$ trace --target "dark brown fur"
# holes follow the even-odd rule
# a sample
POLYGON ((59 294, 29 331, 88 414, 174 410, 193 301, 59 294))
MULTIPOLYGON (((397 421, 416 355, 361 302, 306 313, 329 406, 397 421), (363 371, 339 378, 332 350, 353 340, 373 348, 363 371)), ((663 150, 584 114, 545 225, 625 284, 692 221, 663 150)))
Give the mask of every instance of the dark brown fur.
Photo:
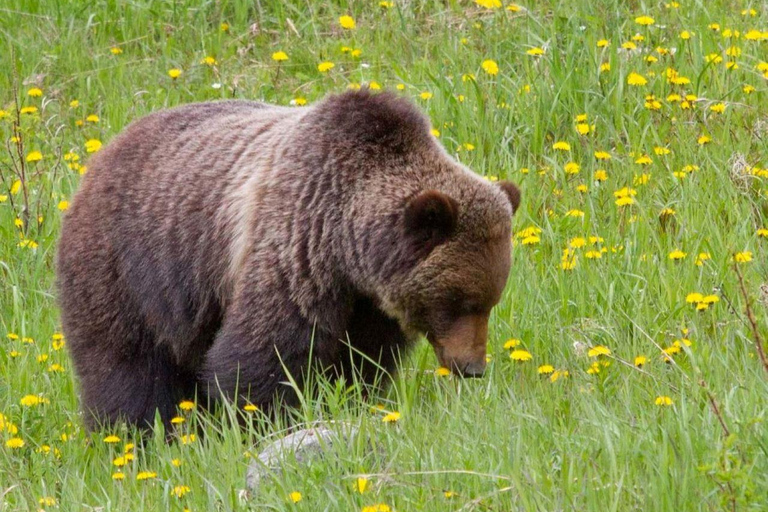
POLYGON ((81 385, 83 404, 93 419, 151 424, 157 410, 166 424, 175 414, 178 401, 201 393, 215 400, 221 393, 265 406, 286 387, 284 367, 299 379, 310 358, 343 374, 357 368, 366 380, 373 379, 374 367, 349 358, 350 349, 344 342, 393 371, 397 353, 426 331, 442 362, 461 372, 472 362, 476 374, 477 349, 470 355, 465 346, 485 345, 482 321, 499 298, 509 271, 510 216, 519 203, 519 192, 512 184, 491 185, 450 159, 429 133, 429 121, 410 103, 391 94, 374 95, 364 91, 332 96, 310 108, 294 109, 240 101, 194 104, 153 114, 133 124, 94 157, 64 222, 58 254, 58 272, 63 326, 81 385))

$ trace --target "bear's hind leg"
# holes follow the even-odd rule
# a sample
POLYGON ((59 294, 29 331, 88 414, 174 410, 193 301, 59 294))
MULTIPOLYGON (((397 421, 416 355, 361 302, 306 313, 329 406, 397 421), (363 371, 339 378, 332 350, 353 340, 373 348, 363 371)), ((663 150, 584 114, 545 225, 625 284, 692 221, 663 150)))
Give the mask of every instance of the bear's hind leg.
POLYGON ((112 425, 117 422, 124 421, 142 428, 149 428, 153 427, 157 412, 167 431, 171 426, 171 419, 177 415, 177 405, 184 399, 192 400, 195 396, 195 374, 175 364, 169 351, 164 346, 157 346, 141 357, 118 358, 113 354, 104 354, 101 360, 102 366, 94 371, 84 371, 81 376, 83 395, 83 407, 87 416, 87 425, 91 430, 103 425, 112 425))

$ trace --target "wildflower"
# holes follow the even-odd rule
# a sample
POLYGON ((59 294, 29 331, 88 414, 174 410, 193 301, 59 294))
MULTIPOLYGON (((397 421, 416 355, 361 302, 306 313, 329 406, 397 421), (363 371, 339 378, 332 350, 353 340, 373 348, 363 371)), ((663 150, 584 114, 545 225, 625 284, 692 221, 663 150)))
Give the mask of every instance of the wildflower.
MULTIPOLYGON (((361 510, 361 512, 392 512, 392 509, 387 505, 383 503, 375 504, 376 505, 364 506, 361 510)), ((486 1, 484 0, 477 0, 480 1, 486 1)))
POLYGON ((450 375, 450 371, 448 368, 444 367, 440 367, 435 370, 435 375, 443 377, 446 376, 450 375))
POLYGON ((756 233, 758 237, 768 238, 768 228, 759 228, 756 233))
POLYGON ((642 155, 635 160, 635 163, 641 165, 648 165, 652 163, 652 159, 647 155, 642 155))
POLYGON ((180 439, 183 445, 189 444, 195 441, 196 439, 196 435, 194 434, 185 434, 180 437, 180 439))
POLYGON ((26 407, 32 407, 40 404, 45 403, 45 399, 40 396, 36 395, 26 395, 20 400, 20 404, 26 407))
POLYGON ((368 486, 369 482, 370 481, 366 478, 362 477, 357 479, 355 483, 355 490, 359 493, 364 493, 368 486))
POLYGON ((93 123, 97 123, 99 122, 99 118, 97 115, 93 114, 86 116, 86 121, 89 122, 93 123))
POLYGON ((496 9, 501 7, 501 3, 500 0, 475 0, 476 4, 487 9, 496 9))
POLYGON ((606 347, 601 345, 597 345, 589 349, 588 354, 589 357, 598 357, 604 355, 610 355, 612 351, 606 347))
POLYGON ((680 38, 684 40, 688 40, 691 38, 692 34, 692 33, 687 30, 683 30, 680 34, 680 38))
POLYGON ((157 477, 157 473, 156 472, 146 471, 141 471, 143 472, 139 472, 136 476, 136 480, 140 480, 138 481, 144 480, 153 479, 157 477))
POLYGON ((5 444, 7 448, 15 449, 20 448, 22 448, 25 444, 24 440, 20 438, 16 437, 15 437, 8 439, 5 444))
POLYGON ((695 261, 695 265, 699 266, 703 266, 704 262, 711 259, 710 253, 706 253, 702 252, 697 257, 695 261))
POLYGON ((26 161, 29 162, 34 162, 42 160, 42 153, 39 151, 31 151, 26 157, 26 161))
POLYGON ((517 347, 521 342, 520 340, 515 338, 510 338, 512 339, 507 340, 503 346, 503 348, 507 349, 511 349, 517 347))
POLYGON ((578 174, 580 171, 580 165, 574 162, 569 162, 565 164, 564 169, 567 175, 568 174, 578 174))
POLYGON ((512 360, 522 362, 528 361, 532 359, 532 355, 527 351, 523 349, 516 349, 511 352, 510 357, 512 360))
POLYGON ((54 497, 46 496, 48 497, 43 497, 39 498, 38 502, 41 506, 45 506, 52 507, 56 505, 56 501, 54 497))
POLYGON ((180 459, 176 458, 175 458, 171 460, 171 464, 175 467, 179 467, 182 465, 182 461, 180 459))
POLYGON ((578 248, 584 247, 586 244, 586 240, 582 237, 575 237, 570 240, 569 245, 571 247, 575 249, 578 248))
POLYGON ((433 96, 433 94, 431 92, 425 91, 419 95, 422 100, 428 100, 432 98, 433 96))
POLYGON ((597 181, 605 181, 608 179, 607 172, 604 170, 600 169, 595 171, 594 175, 594 179, 597 181))
POLYGON ((606 72, 611 70, 611 64, 606 62, 601 64, 599 70, 600 68, 600 72, 606 72))
POLYGON ((599 39, 596 44, 598 48, 604 48, 608 46, 609 46, 609 41, 606 39, 599 39))
POLYGON ((184 400, 179 403, 178 406, 182 411, 189 411, 194 410, 196 406, 195 402, 188 400, 184 400))
POLYGON ((125 478, 125 474, 119 471, 112 474, 111 477, 114 480, 122 480, 125 478))
POLYGON ((258 410, 258 406, 257 406, 253 404, 247 404, 242 408, 247 412, 255 412, 258 410))
POLYGON ((61 211, 66 211, 69 207, 69 202, 65 200, 61 200, 57 205, 57 208, 61 211))
POLYGON ((301 97, 297 97, 292 100, 292 104, 296 105, 297 106, 303 106, 307 104, 307 100, 305 98, 301 97))
POLYGON ((27 114, 33 114, 37 112, 38 111, 37 107, 33 106, 27 106, 29 107, 24 107, 20 109, 20 114, 24 115, 27 114))
POLYGON ((655 21, 652 17, 645 15, 635 18, 635 23, 636 23, 643 26, 648 26, 652 25, 656 22, 655 21))
POLYGON ((185 485, 178 485, 173 488, 172 493, 179 499, 191 491, 190 487, 185 485))
POLYGON ((120 47, 114 46, 110 48, 110 52, 114 55, 119 55, 123 53, 123 51, 120 47))
POLYGON ((658 396, 655 400, 655 404, 658 406, 669 406, 673 405, 673 401, 669 396, 665 396, 661 395, 663 396, 658 396))
POLYGON ((43 91, 39 88, 35 87, 30 89, 27 92, 28 96, 33 97, 40 97, 43 95, 43 91))
POLYGON ((565 370, 556 370, 549 376, 550 382, 554 383, 555 382, 561 378, 565 378, 570 376, 569 371, 565 370))
POLYGON ((182 73, 183 73, 181 69, 175 68, 171 68, 173 69, 168 70, 168 76, 172 79, 174 80, 180 77, 182 73))
POLYGON ((713 112, 718 113, 722 113, 725 111, 726 107, 727 106, 723 103, 718 103, 710 106, 710 110, 713 112))
POLYGON ((544 54, 545 53, 544 49, 543 49, 539 47, 535 47, 526 51, 527 54, 531 56, 540 56, 544 54))
POLYGON ((586 123, 578 123, 577 122, 576 127, 577 132, 581 135, 587 135, 590 131, 590 125, 586 123))
POLYGON ((103 439, 103 442, 109 444, 114 444, 120 442, 120 438, 118 436, 114 435, 109 435, 103 439))
POLYGON ((380 7, 388 9, 393 7, 395 2, 383 0, 379 2, 379 5, 380 7))
POLYGON ((70 101, 69 106, 72 108, 76 108, 79 106, 79 102, 76 98, 75 100, 70 101))
POLYGON ((555 150, 569 151, 572 149, 571 148, 570 144, 564 141, 558 141, 553 144, 552 148, 555 150))
POLYGON ((102 146, 102 142, 97 139, 90 139, 85 142, 85 148, 87 153, 93 153, 99 151, 102 146))
POLYGON ((484 71, 490 75, 493 76, 497 75, 499 71, 499 67, 495 61, 489 59, 484 61, 483 61, 481 65, 484 71))
POLYGON ((742 88, 742 91, 746 94, 750 94, 753 92, 755 92, 756 88, 752 86, 747 84, 742 88))
POLYGON ((553 366, 545 364, 538 367, 537 372, 538 374, 543 375, 549 375, 553 373, 555 371, 553 366))
POLYGON ((669 253, 668 257, 669 259, 674 261, 684 259, 687 255, 688 254, 680 250, 673 250, 673 251, 669 253))
POLYGON ((334 63, 329 61, 326 61, 319 63, 317 67, 318 71, 322 73, 325 73, 329 71, 335 67, 334 63))
POLYGON ((647 362, 647 357, 643 355, 639 355, 641 356, 636 356, 634 359, 634 364, 636 367, 640 367, 644 366, 647 362))
POLYGON ((584 217, 584 211, 577 209, 570 209, 572 210, 568 210, 565 214, 565 216, 572 217, 584 217))
POLYGON ((697 143, 702 146, 711 142, 712 141, 711 137, 710 137, 706 135, 702 135, 697 139, 697 143))
POLYGON ((400 420, 401 416, 401 413, 400 413, 396 411, 388 413, 381 419, 385 423, 394 423, 400 420))
POLYGON ((278 62, 290 60, 287 54, 283 51, 278 51, 273 53, 272 53, 271 57, 274 61, 278 62))
POLYGON ((622 49, 627 50, 633 50, 637 49, 636 43, 629 41, 626 42, 622 43, 622 49))
POLYGON ((750 251, 745 251, 743 252, 739 252, 734 255, 734 261, 740 263, 744 263, 752 261, 752 252, 750 251))
POLYGON ((647 84, 647 79, 640 74, 635 72, 631 72, 627 79, 627 84, 634 86, 643 86, 647 84))
POLYGON ((178 416, 176 416, 171 419, 171 423, 174 424, 180 424, 186 421, 184 417, 178 416))

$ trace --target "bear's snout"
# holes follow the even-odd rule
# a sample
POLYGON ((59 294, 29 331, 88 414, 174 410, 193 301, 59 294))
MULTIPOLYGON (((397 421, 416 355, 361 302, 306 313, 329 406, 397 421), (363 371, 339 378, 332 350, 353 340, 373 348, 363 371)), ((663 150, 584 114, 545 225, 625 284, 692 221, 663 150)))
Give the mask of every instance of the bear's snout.
POLYGON ((465 377, 479 377, 483 375, 486 365, 486 352, 488 321, 489 315, 467 315, 459 318, 455 321, 445 335, 436 337, 433 343, 434 348, 441 365, 449 369, 455 374, 465 377))

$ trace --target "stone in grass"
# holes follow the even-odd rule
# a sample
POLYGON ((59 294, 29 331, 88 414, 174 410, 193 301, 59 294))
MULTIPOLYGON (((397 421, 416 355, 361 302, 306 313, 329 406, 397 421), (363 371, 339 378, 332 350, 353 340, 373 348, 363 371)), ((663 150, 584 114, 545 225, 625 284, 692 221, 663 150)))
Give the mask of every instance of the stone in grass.
POLYGON ((334 447, 340 445, 348 445, 356 436, 359 428, 348 423, 343 423, 332 428, 327 424, 319 424, 312 427, 294 432, 265 446, 251 463, 247 471, 246 484, 251 491, 257 491, 264 480, 281 475, 284 464, 287 460, 294 460, 301 465, 309 465, 315 459, 327 453, 331 453, 334 447))

